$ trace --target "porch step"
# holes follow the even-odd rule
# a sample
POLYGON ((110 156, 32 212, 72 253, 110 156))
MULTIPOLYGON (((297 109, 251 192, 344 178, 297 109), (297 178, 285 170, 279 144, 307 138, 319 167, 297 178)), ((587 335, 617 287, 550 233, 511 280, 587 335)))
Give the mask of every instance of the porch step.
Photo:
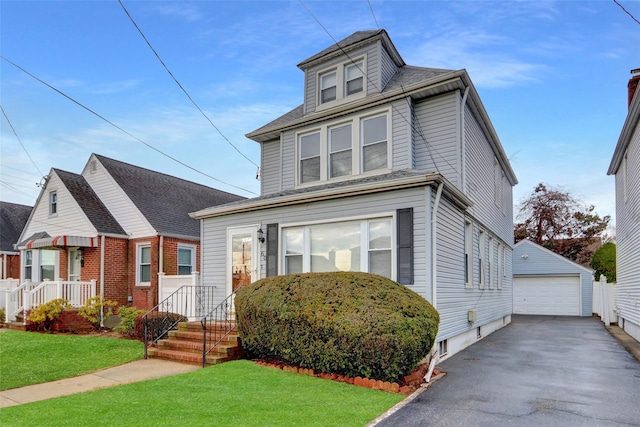
POLYGON ((4 327, 11 330, 15 330, 26 331, 26 325, 21 321, 15 321, 11 322, 5 322, 4 327))
MULTIPOLYGON (((148 353, 149 357, 173 360, 187 363, 202 364, 203 336, 202 325, 198 322, 183 322, 178 325, 178 330, 169 331, 167 339, 159 340, 156 347, 149 348, 148 353)), ((210 365, 222 363, 226 361, 240 359, 243 354, 240 338, 235 330, 226 337, 207 355, 206 364, 210 365)), ((222 333, 222 326, 217 325, 213 325, 207 329, 214 333, 214 340, 216 331, 222 333)))

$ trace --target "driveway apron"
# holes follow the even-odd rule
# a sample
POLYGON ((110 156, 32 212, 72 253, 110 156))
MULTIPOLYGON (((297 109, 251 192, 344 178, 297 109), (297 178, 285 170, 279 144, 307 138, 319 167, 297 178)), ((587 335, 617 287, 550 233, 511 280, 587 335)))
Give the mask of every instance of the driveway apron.
POLYGON ((447 375, 408 404, 380 422, 377 426, 556 426, 640 426, 640 363, 629 354, 596 318, 549 316, 514 316, 511 324, 494 333, 438 365, 447 375))

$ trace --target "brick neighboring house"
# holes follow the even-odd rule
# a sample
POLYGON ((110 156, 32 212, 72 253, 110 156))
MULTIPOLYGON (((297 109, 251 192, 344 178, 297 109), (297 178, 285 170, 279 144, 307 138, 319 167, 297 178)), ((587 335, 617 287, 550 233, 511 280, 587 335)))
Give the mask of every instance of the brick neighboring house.
POLYGON ((14 248, 33 208, 33 207, 24 205, 0 201, 0 253, 2 265, 0 271, 0 279, 16 278, 20 278, 20 252, 14 248))
POLYGON ((123 305, 128 304, 144 309, 150 309, 159 302, 158 273, 187 275, 196 271, 200 254, 200 222, 189 217, 188 213, 206 207, 241 200, 240 196, 98 155, 92 153, 81 175, 52 168, 17 245, 22 255, 21 279, 40 283, 43 279, 73 281, 96 281, 96 293, 123 305))

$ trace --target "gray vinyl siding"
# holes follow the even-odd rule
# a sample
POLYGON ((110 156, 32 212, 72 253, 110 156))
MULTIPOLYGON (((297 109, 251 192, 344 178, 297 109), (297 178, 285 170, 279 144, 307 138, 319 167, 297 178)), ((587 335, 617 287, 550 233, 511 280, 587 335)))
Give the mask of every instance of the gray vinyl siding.
MULTIPOLYGON (((227 228, 262 224, 263 228, 268 224, 277 223, 280 231, 289 224, 313 223, 328 220, 345 221, 351 218, 376 217, 382 214, 395 214, 396 209, 413 207, 414 235, 414 284, 407 286, 430 301, 432 296, 430 270, 427 264, 430 260, 430 244, 427 240, 430 224, 427 202, 427 197, 430 193, 429 186, 392 192, 308 203, 300 205, 261 210, 256 212, 242 213, 219 217, 204 219, 202 241, 202 281, 208 285, 215 285, 219 293, 215 296, 222 301, 226 289, 227 261, 227 228)), ((260 277, 265 277, 266 271, 263 265, 260 277)), ((279 274, 282 274, 281 260, 279 260, 279 274)))
POLYGON ((281 163, 282 171, 282 190, 289 190, 295 188, 296 176, 295 177, 296 164, 295 153, 296 149, 295 144, 295 131, 287 131, 282 133, 282 149, 281 153, 282 157, 282 165, 281 163))
POLYGON ((504 210, 502 202, 499 207, 495 202, 494 179, 495 154, 481 128, 478 122, 468 107, 465 107, 465 185, 464 192, 474 202, 469 211, 477 220, 494 233, 501 239, 511 245, 513 244, 512 188, 506 181, 503 191, 503 198, 507 198, 504 210))
MULTIPOLYGON (((473 218, 465 218, 473 223, 473 252, 472 256, 473 288, 465 288, 464 265, 464 243, 465 215, 443 198, 438 213, 437 248, 437 307, 441 320, 437 341, 453 337, 499 319, 512 313, 511 258, 511 249, 505 245, 506 277, 502 277, 502 290, 495 286, 491 289, 488 282, 489 276, 488 267, 486 271, 486 282, 484 290, 479 288, 479 262, 478 237, 480 228, 473 218), (468 312, 471 308, 477 310, 477 321, 471 326, 468 321, 468 312)), ((489 230, 485 230, 485 254, 489 254, 488 250, 489 230)))
POLYGON ((281 145, 279 139, 261 144, 261 194, 264 195, 275 193, 281 191, 281 172, 282 170, 280 161, 281 155, 281 145))
POLYGON ((412 118, 410 105, 404 100, 395 102, 392 106, 391 114, 392 120, 391 126, 392 132, 392 161, 391 170, 397 170, 410 169, 412 165, 411 122, 412 118))
POLYGON ((420 102, 415 105, 415 111, 416 123, 413 137, 414 141, 415 159, 414 163, 417 170, 439 172, 450 181, 459 188, 461 184, 460 169, 459 123, 458 106, 459 97, 458 92, 454 92, 420 102))
POLYGON ((380 41, 378 44, 380 52, 381 78, 380 87, 379 85, 380 91, 384 88, 397 71, 397 67, 395 63, 391 58, 388 53, 383 47, 380 41))
POLYGON ((617 248, 616 271, 617 281, 616 290, 617 304, 620 309, 620 316, 640 326, 640 305, 635 302, 640 300, 640 171, 640 123, 635 128, 626 152, 626 162, 624 159, 615 176, 616 184, 616 242, 617 248))
POLYGON ((580 275, 581 291, 581 310, 582 316, 592 316, 592 294, 593 292, 592 271, 541 247, 529 241, 521 241, 513 248, 513 275, 520 276, 530 275, 534 276, 547 275, 580 275), (526 260, 522 255, 527 255, 526 260))

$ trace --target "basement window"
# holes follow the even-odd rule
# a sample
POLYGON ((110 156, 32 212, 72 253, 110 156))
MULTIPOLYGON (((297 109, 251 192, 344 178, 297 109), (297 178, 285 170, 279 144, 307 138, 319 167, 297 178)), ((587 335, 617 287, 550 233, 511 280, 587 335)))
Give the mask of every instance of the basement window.
POLYGON ((438 345, 439 356, 443 356, 447 354, 448 352, 448 340, 445 339, 445 340, 439 342, 438 345))

